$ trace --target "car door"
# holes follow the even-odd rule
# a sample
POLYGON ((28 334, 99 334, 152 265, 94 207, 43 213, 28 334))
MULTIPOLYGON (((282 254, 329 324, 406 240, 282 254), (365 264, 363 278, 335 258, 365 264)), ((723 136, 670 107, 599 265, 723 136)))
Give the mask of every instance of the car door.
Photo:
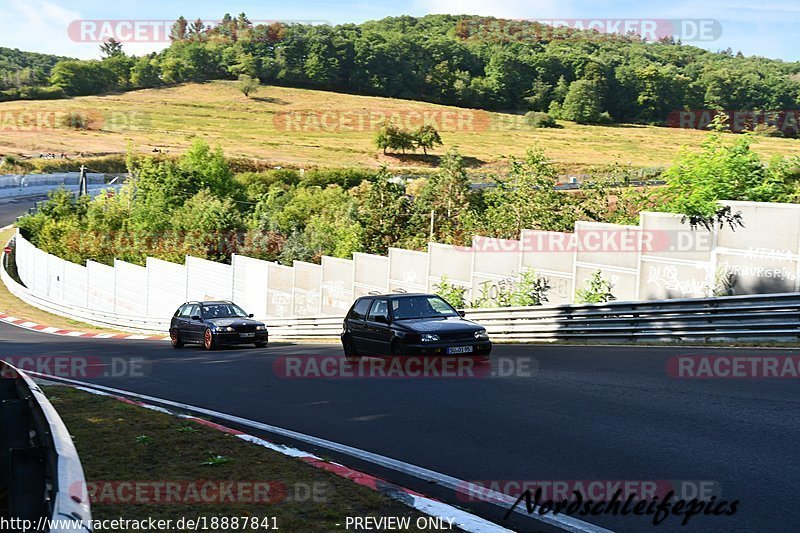
POLYGON ((191 304, 185 304, 179 308, 174 318, 174 325, 178 332, 179 337, 184 341, 190 340, 190 333, 188 325, 190 315, 189 315, 191 304))
POLYGON ((186 334, 183 332, 186 328, 186 318, 184 314, 187 310, 189 304, 184 304, 178 308, 171 320, 171 328, 177 329, 178 334, 183 340, 187 340, 186 334))
POLYGON ((368 352, 368 342, 365 321, 372 302, 372 298, 364 298, 356 301, 347 317, 347 327, 357 354, 368 352))
POLYGON ((196 342, 200 342, 202 339, 202 335, 205 328, 202 320, 195 320, 191 317, 201 316, 200 304, 189 304, 187 311, 187 319, 186 323, 187 339, 196 342))
POLYGON ((376 298, 370 307, 365 324, 365 338, 367 339, 368 355, 389 355, 391 335, 389 323, 389 311, 388 300, 384 298, 376 298))

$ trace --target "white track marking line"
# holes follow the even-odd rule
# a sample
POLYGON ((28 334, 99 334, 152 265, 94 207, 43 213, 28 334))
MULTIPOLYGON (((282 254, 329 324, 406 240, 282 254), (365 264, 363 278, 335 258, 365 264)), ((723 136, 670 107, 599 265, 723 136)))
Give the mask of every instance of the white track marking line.
MULTIPOLYGON (((480 494, 484 496, 484 501, 507 509, 516 502, 517 498, 438 472, 357 448, 256 421, 196 406, 90 383, 33 372, 27 373, 45 379, 51 379, 121 395, 162 404, 248 427, 290 438, 316 446, 326 448, 351 457, 423 480, 471 497, 480 494)), ((517 506, 513 510, 522 515, 572 533, 613 533, 609 530, 569 516, 546 514, 540 516, 536 510, 528 515, 526 508, 517 506)))

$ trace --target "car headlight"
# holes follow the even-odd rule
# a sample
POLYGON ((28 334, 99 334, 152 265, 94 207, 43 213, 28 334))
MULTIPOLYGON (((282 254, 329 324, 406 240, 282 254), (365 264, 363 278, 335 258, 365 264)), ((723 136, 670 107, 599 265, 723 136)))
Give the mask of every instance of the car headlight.
POLYGON ((420 338, 422 342, 434 342, 439 340, 441 338, 437 335, 435 334, 423 333, 420 338))
POLYGON ((264 325, 257 325, 256 328, 257 331, 266 331, 267 329, 268 328, 264 325))
POLYGON ((479 330, 474 333, 474 337, 477 339, 482 340, 488 340, 489 336, 486 330, 479 330))
POLYGON ((236 330, 232 327, 228 326, 217 326, 217 331, 224 332, 232 332, 236 330))

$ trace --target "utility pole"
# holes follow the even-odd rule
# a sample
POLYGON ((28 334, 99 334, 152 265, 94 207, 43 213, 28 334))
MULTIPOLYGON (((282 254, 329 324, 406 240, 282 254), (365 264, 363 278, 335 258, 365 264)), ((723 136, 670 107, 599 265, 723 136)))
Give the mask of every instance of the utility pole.
POLYGON ((88 188, 86 174, 86 169, 85 165, 81 165, 80 169, 79 186, 79 191, 78 196, 84 196, 88 194, 88 188))
POLYGON ((432 209, 430 215, 430 225, 429 238, 429 242, 433 242, 434 240, 434 225, 435 211, 436 210, 432 209))

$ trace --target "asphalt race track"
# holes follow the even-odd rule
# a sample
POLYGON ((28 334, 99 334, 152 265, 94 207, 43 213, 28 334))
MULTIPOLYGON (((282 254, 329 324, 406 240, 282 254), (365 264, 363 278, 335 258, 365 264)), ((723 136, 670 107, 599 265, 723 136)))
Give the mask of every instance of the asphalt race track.
MULTIPOLYGON (((735 516, 694 516, 684 528, 675 516, 653 527, 652 517, 608 516, 577 518, 618 531, 796 531, 800 513, 795 494, 800 474, 797 448, 800 440, 800 393, 797 379, 676 379, 667 373, 667 360, 676 355, 800 355, 800 350, 773 350, 667 347, 543 346, 499 345, 493 353, 492 376, 455 379, 415 378, 284 378, 279 370, 286 356, 341 356, 339 345, 273 343, 266 349, 244 347, 207 352, 195 346, 174 351, 167 342, 71 338, 39 333, 0 323, 0 357, 69 356, 88 364, 83 380, 232 414, 367 450, 465 480, 528 482, 611 480, 650 481, 700 480, 715 487, 718 500, 740 500, 735 516), (142 364, 142 373, 130 364, 142 364)), ((300 443, 302 448, 453 503, 518 531, 552 530, 522 515, 503 522, 503 511, 491 505, 470 502, 432 484, 300 443)), ((11 224, 34 200, 0 201, 0 224, 11 224)), ((270 436, 275 441, 296 444, 287 439, 270 436)))
MULTIPOLYGON (((584 520, 618 531, 789 531, 800 521, 794 493, 800 474, 797 380, 787 379, 757 380, 728 379, 704 380, 670 378, 666 370, 667 359, 677 354, 790 354, 783 350, 557 346, 497 346, 494 355, 506 365, 535 359, 530 377, 416 378, 284 378, 275 373, 276 359, 297 355, 340 355, 340 347, 332 344, 272 344, 266 349, 245 347, 206 352, 196 346, 174 351, 167 342, 68 338, 34 332, 0 323, 0 352, 4 357, 68 355, 90 362, 87 381, 234 414, 371 451, 466 480, 711 480, 722 490, 719 499, 741 500, 735 517, 695 516, 684 529, 673 516, 655 528, 646 517, 593 517, 584 520), (126 364, 136 357, 143 361, 143 376, 125 375, 126 364), (105 376, 115 366, 123 376, 105 376)), ((501 522, 501 513, 489 506, 472 504, 410 478, 331 454, 326 454, 345 463, 473 509, 485 517, 501 522)), ((537 522, 521 517, 505 524, 515 529, 533 531, 543 529, 537 522)))
POLYGON ((47 199, 46 195, 33 196, 16 198, 6 198, 0 199, 0 227, 14 223, 19 215, 24 214, 31 207, 35 206, 36 202, 47 199))

